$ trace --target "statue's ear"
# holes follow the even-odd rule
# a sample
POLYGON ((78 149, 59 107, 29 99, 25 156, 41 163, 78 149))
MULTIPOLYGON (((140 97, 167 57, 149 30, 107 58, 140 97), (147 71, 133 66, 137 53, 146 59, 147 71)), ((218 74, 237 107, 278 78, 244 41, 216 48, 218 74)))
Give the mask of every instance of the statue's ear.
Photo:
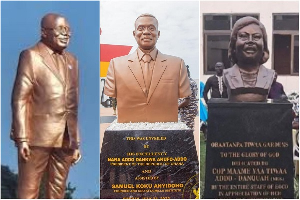
POLYGON ((260 65, 261 64, 263 64, 267 62, 269 58, 269 54, 265 49, 262 57, 260 65))
POLYGON ((47 33, 45 28, 42 28, 41 30, 41 34, 42 38, 43 38, 47 37, 47 33))

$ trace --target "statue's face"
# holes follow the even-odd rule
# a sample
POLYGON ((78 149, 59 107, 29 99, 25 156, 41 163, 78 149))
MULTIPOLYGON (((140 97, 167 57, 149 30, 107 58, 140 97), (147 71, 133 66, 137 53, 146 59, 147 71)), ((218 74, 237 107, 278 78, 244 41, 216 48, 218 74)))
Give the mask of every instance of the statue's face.
POLYGON ((144 16, 146 17, 141 17, 137 19, 135 25, 135 29, 133 32, 133 34, 136 40, 139 47, 144 50, 148 50, 152 49, 155 45, 159 37, 160 33, 160 31, 158 31, 158 26, 156 18, 144 16))
POLYGON ((44 28, 42 35, 42 36, 44 39, 52 49, 56 51, 60 51, 64 49, 68 46, 70 39, 71 35, 70 28, 69 24, 65 18, 59 17, 52 22, 44 28))
POLYGON ((238 62, 243 63, 248 63, 258 64, 261 59, 263 55, 264 44, 263 39, 263 35, 261 30, 259 26, 255 24, 249 24, 238 31, 237 35, 236 48, 236 55, 238 62))

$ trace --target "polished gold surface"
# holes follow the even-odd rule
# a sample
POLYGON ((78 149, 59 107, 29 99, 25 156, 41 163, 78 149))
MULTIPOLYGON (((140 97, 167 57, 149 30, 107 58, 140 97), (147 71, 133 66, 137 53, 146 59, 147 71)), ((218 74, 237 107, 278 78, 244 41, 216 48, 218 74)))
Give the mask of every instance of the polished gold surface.
POLYGON ((47 176, 46 187, 46 198, 63 198, 64 194, 66 178, 67 178, 70 165, 80 159, 78 121, 77 117, 78 111, 78 61, 72 54, 65 51, 70 39, 70 26, 65 18, 57 14, 48 14, 42 19, 41 26, 41 41, 32 47, 23 51, 20 55, 17 74, 14 85, 12 97, 12 103, 13 119, 12 124, 11 137, 15 142, 19 152, 18 198, 37 198, 41 179, 45 172, 47 176))
POLYGON ((28 141, 29 145, 43 147, 62 147, 65 127, 68 123, 69 144, 66 145, 71 148, 76 148, 79 141, 77 125, 78 87, 78 70, 76 58, 68 52, 64 52, 66 63, 66 80, 61 76, 57 68, 54 60, 50 54, 49 48, 44 43, 40 42, 33 47, 22 52, 20 56, 18 71, 14 86, 12 99, 13 117, 12 138, 17 141, 28 141))
POLYGON ((137 18, 135 25, 135 29, 133 33, 139 47, 135 52, 129 55, 112 59, 109 66, 104 89, 104 93, 109 96, 117 98, 118 106, 118 123, 139 122, 178 122, 178 98, 188 97, 191 93, 187 71, 183 60, 180 58, 163 54, 157 50, 157 57, 151 55, 156 50, 155 46, 160 33, 158 30, 158 22, 156 18, 149 14, 143 14, 137 18), (145 66, 154 66, 150 74, 150 78, 144 74, 145 70, 142 68, 146 65, 141 63, 143 54, 150 54, 152 60, 145 66), (149 92, 147 86, 150 79, 149 92))
POLYGON ((46 197, 50 199, 64 199, 65 184, 70 166, 71 166, 74 150, 72 149, 51 148, 39 147, 31 147, 31 153, 30 160, 26 162, 26 161, 19 156, 18 193, 18 198, 23 199, 29 199, 38 198, 40 182, 46 170, 47 172, 47 177, 48 181, 46 181, 46 197))

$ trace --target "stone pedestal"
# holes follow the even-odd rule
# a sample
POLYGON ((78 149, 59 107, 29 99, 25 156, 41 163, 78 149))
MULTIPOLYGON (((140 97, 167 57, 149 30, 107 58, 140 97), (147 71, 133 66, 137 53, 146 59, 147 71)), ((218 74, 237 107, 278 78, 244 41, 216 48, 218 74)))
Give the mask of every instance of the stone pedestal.
POLYGON ((232 103, 227 100, 221 99, 213 99, 208 104, 209 117, 208 120, 208 132, 206 154, 206 164, 205 185, 204 198, 228 198, 232 199, 239 198, 259 199, 268 198, 293 198, 293 163, 292 140, 292 105, 288 102, 274 102, 232 103))
POLYGON ((129 131, 105 131, 100 158, 101 162, 100 167, 101 180, 100 187, 100 198, 111 199, 136 198, 144 199, 155 198, 159 199, 168 198, 175 199, 188 198, 195 198, 199 191, 199 182, 198 178, 199 170, 198 159, 192 130, 137 130, 129 131))

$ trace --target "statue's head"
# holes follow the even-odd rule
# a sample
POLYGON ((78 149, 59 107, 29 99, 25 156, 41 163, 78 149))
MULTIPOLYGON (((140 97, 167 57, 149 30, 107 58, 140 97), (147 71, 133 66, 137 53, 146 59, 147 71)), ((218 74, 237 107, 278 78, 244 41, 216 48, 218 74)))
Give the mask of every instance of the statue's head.
POLYGON ((68 45, 70 40, 71 34, 70 26, 66 18, 58 14, 50 13, 44 16, 41 21, 41 41, 44 43, 54 51, 61 51, 65 49, 68 45))
POLYGON ((158 39, 160 35, 160 31, 158 29, 158 20, 153 15, 149 14, 146 13, 139 16, 136 20, 134 26, 135 26, 135 30, 133 31, 133 35, 135 38, 139 47, 143 50, 150 50, 154 48, 158 39))
POLYGON ((268 60, 269 56, 269 52, 267 42, 267 37, 266 30, 263 24, 255 18, 247 16, 249 17, 244 17, 236 21, 233 27, 231 34, 228 53, 228 56, 234 65, 239 62, 248 63, 252 63, 263 64, 268 60))

